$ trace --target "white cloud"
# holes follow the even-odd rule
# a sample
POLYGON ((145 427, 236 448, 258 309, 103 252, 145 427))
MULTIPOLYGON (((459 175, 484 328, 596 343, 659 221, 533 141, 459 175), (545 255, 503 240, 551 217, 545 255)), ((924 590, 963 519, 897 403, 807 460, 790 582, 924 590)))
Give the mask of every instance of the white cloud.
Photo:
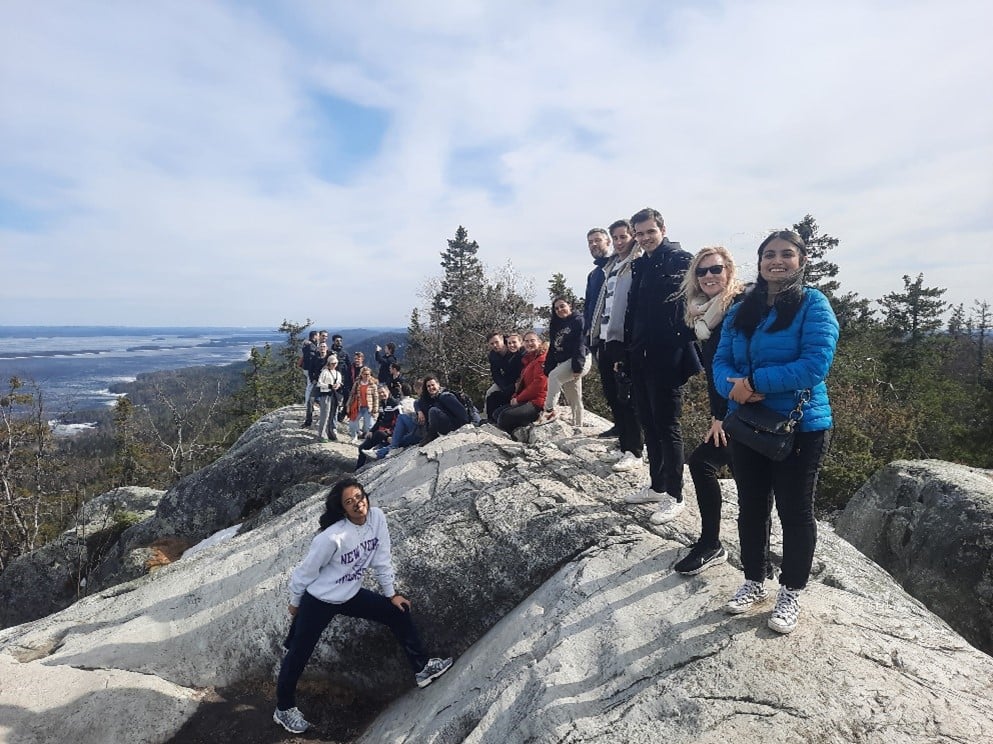
POLYGON ((813 213, 824 230, 843 241, 832 258, 842 266, 842 287, 873 298, 902 287, 901 275, 922 272, 954 302, 990 297, 993 184, 993 58, 984 34, 993 16, 986 3, 683 4, 469 3, 303 3, 265 12, 230 3, 191 2, 162 5, 6 7, 0 35, 0 251, 9 280, 0 304, 0 322, 275 325, 283 318, 316 318, 329 325, 404 325, 424 278, 439 272, 438 255, 459 224, 465 224, 491 267, 510 260, 540 288, 559 270, 579 289, 589 268, 584 232, 650 204, 664 211, 673 237, 690 250, 712 242, 727 242, 748 265, 759 235, 813 213), (311 94, 316 90, 385 112, 388 123, 380 150, 343 186, 316 177, 311 94), (452 154, 468 150, 491 160, 476 179, 456 178, 452 154), (21 230, 11 203, 32 211, 41 228, 21 230))

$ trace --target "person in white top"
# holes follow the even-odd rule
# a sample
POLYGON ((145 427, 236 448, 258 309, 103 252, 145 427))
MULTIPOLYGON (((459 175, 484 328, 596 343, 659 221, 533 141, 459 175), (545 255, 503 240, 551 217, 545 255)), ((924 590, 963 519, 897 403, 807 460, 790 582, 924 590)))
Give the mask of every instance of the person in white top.
POLYGON ((277 706, 272 719, 292 733, 302 733, 310 726, 296 706, 295 693, 297 683, 324 630, 336 615, 362 618, 385 624, 397 637, 410 662, 418 687, 426 686, 450 669, 453 659, 428 658, 411 617, 411 602, 395 590, 390 537, 383 510, 371 506, 363 486, 352 477, 335 483, 326 499, 325 511, 320 518, 321 531, 313 540, 308 554, 292 572, 289 583, 290 598, 289 613, 293 619, 288 636, 283 645, 286 650, 277 681, 277 706), (384 593, 378 594, 362 587, 363 574, 371 566, 384 593))
POLYGON ((318 433, 320 441, 337 440, 334 426, 337 409, 342 397, 343 378, 341 373, 338 369, 338 358, 333 354, 329 354, 325 366, 320 373, 317 384, 317 397, 320 407, 320 413, 318 427, 318 433))

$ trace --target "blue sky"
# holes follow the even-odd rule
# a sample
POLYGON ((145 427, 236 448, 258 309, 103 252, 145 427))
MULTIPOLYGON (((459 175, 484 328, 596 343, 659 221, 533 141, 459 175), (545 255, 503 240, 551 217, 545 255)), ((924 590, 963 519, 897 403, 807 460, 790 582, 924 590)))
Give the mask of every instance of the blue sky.
POLYGON ((651 204, 664 212, 670 236, 689 250, 722 242, 751 270, 755 248, 767 230, 790 225, 809 211, 841 244, 830 257, 841 266, 842 288, 874 299, 903 287, 901 276, 924 272, 927 285, 945 287, 950 302, 993 301, 993 59, 986 31, 993 26, 993 6, 987 2, 545 2, 283 2, 65 3, 4 3, 0 17, 0 324, 277 325, 284 317, 333 327, 403 325, 439 268, 439 255, 459 224, 465 225, 492 271, 515 271, 521 287, 542 301, 549 276, 561 271, 578 290, 590 266, 584 233, 651 204))

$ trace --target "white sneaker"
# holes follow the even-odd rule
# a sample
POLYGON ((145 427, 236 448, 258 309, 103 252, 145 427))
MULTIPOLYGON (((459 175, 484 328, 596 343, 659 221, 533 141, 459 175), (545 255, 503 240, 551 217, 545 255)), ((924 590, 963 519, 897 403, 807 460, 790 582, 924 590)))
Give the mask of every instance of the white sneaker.
POLYGON ((354 445, 358 445, 360 442, 358 435, 353 435, 353 436, 350 441, 350 444, 354 445))
POLYGON ((782 634, 790 634, 797 626, 800 609, 798 601, 800 590, 792 590, 781 584, 777 597, 775 606, 767 624, 770 629, 782 634))
POLYGON ((624 499, 625 503, 633 504, 652 503, 659 502, 666 498, 666 494, 653 491, 649 485, 644 488, 626 495, 624 499))
POLYGON ((642 464, 641 458, 637 457, 631 452, 624 452, 620 460, 613 464, 612 470, 616 472, 627 472, 633 470, 642 464))
POLYGON ((617 449, 610 449, 600 455, 599 459, 604 462, 608 462, 612 463, 617 461, 624 457, 627 453, 617 449))
POLYGON ((672 497, 666 494, 666 498, 660 503, 658 509, 650 516, 650 522, 655 525, 659 525, 668 523, 676 519, 685 509, 685 505, 683 501, 677 501, 672 497))
POLYGON ((736 592, 732 598, 725 606, 725 611, 729 614, 736 615, 741 614, 746 612, 754 606, 765 601, 769 595, 762 582, 756 581, 746 580, 736 592))

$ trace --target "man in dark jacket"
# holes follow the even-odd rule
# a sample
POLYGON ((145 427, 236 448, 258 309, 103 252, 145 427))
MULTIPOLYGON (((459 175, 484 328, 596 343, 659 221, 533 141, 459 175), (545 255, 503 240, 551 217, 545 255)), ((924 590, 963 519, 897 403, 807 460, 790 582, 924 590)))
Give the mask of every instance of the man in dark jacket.
POLYGON ((610 259, 610 235, 605 229, 597 227, 590 230, 587 234, 588 247, 596 267, 588 274, 584 299, 583 318, 587 336, 585 345, 590 346, 590 331, 595 308, 606 277, 604 268, 610 259))
POLYGON ((678 291, 692 256, 667 239, 664 221, 657 209, 645 208, 630 218, 635 237, 645 254, 632 263, 632 277, 625 318, 624 336, 632 382, 632 393, 644 434, 650 469, 650 486, 625 498, 628 503, 660 502, 650 521, 656 524, 666 523, 676 518, 682 510, 683 446, 679 420, 681 413, 683 385, 694 374, 702 369, 693 341, 693 332, 685 325, 681 301, 673 298, 678 291))
MULTIPOLYGON (((342 394, 343 401, 347 400, 349 395, 352 383, 351 371, 352 367, 351 359, 343 346, 343 337, 339 334, 335 334, 332 338, 332 343, 329 351, 337 356, 339 362, 338 367, 343 379, 342 394)), ((347 405, 341 405, 338 409, 338 421, 344 421, 347 415, 347 405)))
POLYGON ((451 391, 442 388, 437 378, 433 376, 425 377, 421 395, 416 404, 418 423, 426 425, 426 434, 420 445, 426 444, 442 435, 447 434, 470 422, 469 417, 465 407, 451 391))

